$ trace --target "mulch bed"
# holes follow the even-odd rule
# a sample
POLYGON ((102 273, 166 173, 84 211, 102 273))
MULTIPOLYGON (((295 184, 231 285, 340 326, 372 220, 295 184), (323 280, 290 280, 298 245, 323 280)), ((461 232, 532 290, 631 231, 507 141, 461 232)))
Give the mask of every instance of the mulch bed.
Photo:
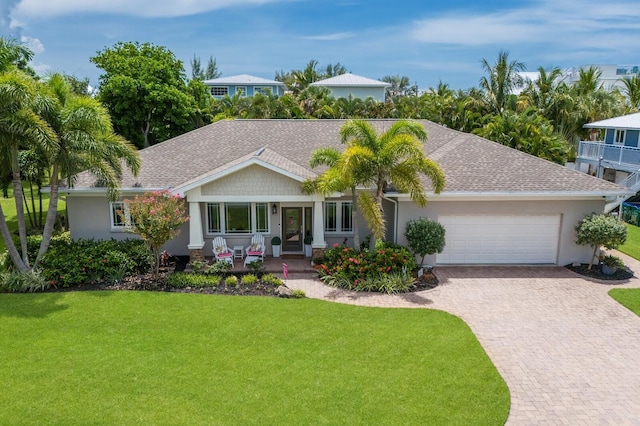
POLYGON ((581 275, 591 278, 604 281, 608 281, 608 284, 618 284, 622 281, 628 280, 635 275, 627 268, 620 268, 612 275, 606 275, 602 273, 601 265, 593 265, 591 269, 588 268, 589 264, 581 264, 578 266, 573 266, 573 264, 568 264, 566 268, 581 275))
POLYGON ((425 271, 421 277, 416 277, 417 282, 413 288, 410 292, 417 292, 432 289, 438 286, 439 281, 437 277, 430 271, 425 271))

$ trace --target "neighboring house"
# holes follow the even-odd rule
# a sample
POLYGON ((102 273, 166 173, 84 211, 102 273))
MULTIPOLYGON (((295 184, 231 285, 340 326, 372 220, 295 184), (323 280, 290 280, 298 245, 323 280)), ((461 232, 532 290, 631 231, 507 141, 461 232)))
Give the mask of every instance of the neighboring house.
POLYGON ((381 102, 385 102, 385 92, 387 87, 391 87, 391 84, 379 80, 375 80, 349 73, 346 73, 341 75, 318 81, 310 84, 311 86, 324 87, 328 88, 334 98, 346 98, 350 97, 364 99, 370 97, 377 101, 381 102))
POLYGON ((239 92, 242 96, 252 96, 257 93, 264 94, 268 92, 279 97, 285 94, 286 88, 285 84, 281 82, 262 78, 245 74, 239 75, 206 80, 204 82, 213 97, 219 99, 227 95, 232 96, 239 92))
MULTIPOLYGON (((591 141, 580 141, 576 159, 576 169, 599 177, 609 181, 617 183, 635 193, 640 189, 640 112, 627 115, 589 123, 583 127, 591 129, 591 141), (600 129, 604 129, 604 140, 597 140, 600 129)), ((619 205, 620 199, 617 204, 609 204, 606 210, 610 211, 619 205)))
MULTIPOLYGON (((321 172, 308 166, 310 153, 317 148, 330 146, 342 149, 339 132, 345 120, 228 120, 214 123, 140 151, 141 167, 138 178, 125 171, 122 177, 122 196, 126 198, 150 189, 166 188, 187 198, 190 220, 176 239, 167 243, 166 249, 177 255, 189 254, 195 258, 212 255, 212 239, 222 235, 230 246, 248 244, 253 233, 263 233, 271 254, 270 239, 276 235, 282 238, 281 253, 303 253, 302 237, 312 235, 315 254, 333 243, 353 242, 352 206, 350 193, 327 196, 303 194, 300 183, 316 176, 321 172)), ((428 121, 420 121, 428 131, 425 153, 443 168, 448 183, 441 194, 432 194, 429 179, 425 178, 429 202, 424 209, 411 202, 407 194, 387 192, 383 201, 387 222, 386 240, 407 244, 404 235, 406 221, 420 217, 430 217, 446 227, 446 246, 443 253, 428 257, 429 264, 564 264, 589 261, 591 248, 575 244, 575 225, 587 214, 603 211, 606 201, 628 193, 620 186, 521 152, 471 134, 459 132, 428 121)), ((109 203, 103 188, 87 173, 80 173, 74 188, 65 189, 70 230, 73 238, 117 239, 130 237, 117 211, 127 210, 122 202, 109 203)), ((395 120, 370 120, 379 133, 388 128, 395 120)), ((361 240, 371 233, 360 216, 358 223, 361 240)))

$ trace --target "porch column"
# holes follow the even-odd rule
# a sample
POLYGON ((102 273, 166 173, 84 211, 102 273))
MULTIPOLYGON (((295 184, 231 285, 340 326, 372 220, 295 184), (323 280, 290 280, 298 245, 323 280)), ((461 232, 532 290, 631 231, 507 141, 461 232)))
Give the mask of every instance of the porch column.
POLYGON ((189 214, 190 218, 189 223, 189 242, 188 247, 191 260, 204 260, 204 251, 203 251, 205 243, 203 238, 202 223, 199 202, 189 202, 189 214))
POLYGON ((322 201, 314 201, 313 220, 313 238, 312 247, 313 257, 319 257, 323 255, 326 247, 326 243, 324 237, 324 232, 323 209, 322 201))

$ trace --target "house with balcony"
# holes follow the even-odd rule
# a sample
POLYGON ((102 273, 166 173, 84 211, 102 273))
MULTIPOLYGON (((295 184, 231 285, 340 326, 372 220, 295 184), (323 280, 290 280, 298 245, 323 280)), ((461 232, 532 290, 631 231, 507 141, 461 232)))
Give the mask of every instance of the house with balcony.
POLYGON ((212 96, 217 99, 220 99, 227 95, 231 97, 239 93, 243 96, 253 96, 257 93, 265 94, 268 93, 278 96, 284 95, 286 88, 285 84, 279 81, 271 80, 246 74, 238 75, 207 80, 203 82, 208 88, 212 96))
MULTIPOLYGON (((601 178, 618 184, 634 192, 638 192, 640 188, 640 112, 627 115, 594 122, 586 124, 584 128, 593 129, 591 141, 580 141, 576 159, 576 168, 580 170, 601 178), (604 130, 604 137, 598 141, 598 137, 604 130)), ((606 210, 610 211, 623 201, 617 199, 617 203, 608 203, 606 210)))

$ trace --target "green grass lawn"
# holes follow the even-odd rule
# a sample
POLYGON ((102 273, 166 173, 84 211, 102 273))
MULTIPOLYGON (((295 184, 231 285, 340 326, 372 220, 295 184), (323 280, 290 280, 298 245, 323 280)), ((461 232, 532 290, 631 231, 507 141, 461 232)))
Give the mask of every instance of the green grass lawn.
POLYGON ((608 294, 614 299, 640 317, 640 289, 614 289, 610 290, 608 294))
MULTIPOLYGON (((10 186, 8 196, 8 198, 0 197, 0 202, 9 228, 12 232, 18 230, 15 202, 13 196, 13 190, 10 186)), ((46 213, 49 203, 49 194, 43 194, 43 222, 46 217, 46 213)), ((59 214, 63 214, 65 211, 66 205, 64 201, 59 198, 57 209, 59 214)), ((6 246, 4 241, 0 236, 0 254, 6 250, 6 246)), ((25 185, 24 190, 28 200, 30 201, 30 197, 31 191, 29 187, 25 185)), ((27 228, 29 228, 29 221, 25 210, 25 219, 27 228)), ((34 198, 36 198, 36 204, 38 203, 36 194, 34 192, 34 198)), ((28 206, 31 210, 31 205, 28 206)), ((38 190, 35 187, 34 190, 38 190)))
POLYGON ((636 226, 627 223, 627 239, 624 245, 620 246, 618 250, 640 261, 640 228, 636 226))
POLYGON ((454 315, 435 310, 365 308, 308 299, 299 300, 145 292, 67 292, 36 294, 0 294, 0 424, 190 424, 350 424, 463 424, 502 425, 506 421, 510 401, 507 386, 466 324, 454 315))

